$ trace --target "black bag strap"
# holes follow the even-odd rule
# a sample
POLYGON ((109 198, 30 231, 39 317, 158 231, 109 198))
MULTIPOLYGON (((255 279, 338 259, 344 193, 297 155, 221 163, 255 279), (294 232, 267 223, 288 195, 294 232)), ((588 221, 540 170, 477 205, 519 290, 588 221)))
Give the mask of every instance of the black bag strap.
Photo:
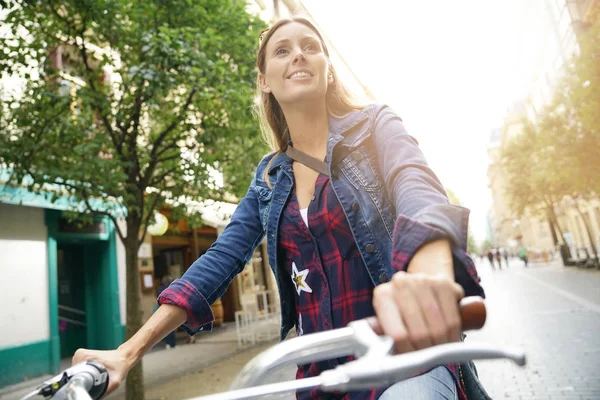
POLYGON ((324 161, 320 160, 292 147, 290 144, 288 147, 285 154, 295 161, 299 162, 315 171, 325 175, 329 176, 327 165, 324 161))

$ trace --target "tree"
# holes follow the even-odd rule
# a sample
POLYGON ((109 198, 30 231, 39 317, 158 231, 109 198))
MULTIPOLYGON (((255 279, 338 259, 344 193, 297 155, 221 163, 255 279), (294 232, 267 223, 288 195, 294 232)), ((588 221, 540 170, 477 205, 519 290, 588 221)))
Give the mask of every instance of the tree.
POLYGON ((502 149, 501 158, 501 167, 506 177, 506 193, 509 200, 509 206, 517 216, 521 217, 525 215, 547 218, 552 230, 559 230, 561 239, 564 243, 562 231, 555 211, 557 204, 561 201, 568 189, 565 181, 571 173, 571 167, 560 163, 566 159, 560 157, 561 148, 555 144, 550 136, 528 120, 521 120, 521 134, 507 142, 502 149))
MULTIPOLYGON (((252 106, 255 75, 254 56, 263 22, 245 12, 245 2, 240 0, 223 1, 217 0, 180 1, 76 0, 50 1, 25 0, 2 4, 9 11, 5 21, 11 31, 0 43, 0 53, 9 56, 0 60, 0 73, 16 75, 26 80, 21 95, 4 94, 1 106, 0 129, 0 162, 11 171, 11 184, 27 183, 29 190, 63 192, 81 206, 72 209, 86 216, 102 215, 112 219, 125 248, 127 275, 127 339, 140 328, 137 264, 137 251, 156 210, 167 201, 181 216, 189 199, 222 198, 225 193, 243 195, 256 164, 266 150, 249 112, 252 106), (120 229, 116 219, 122 215, 127 229, 120 229), (224 183, 219 186, 219 172, 224 176, 224 183)), ((144 399, 141 363, 131 371, 127 380, 127 399, 144 399)))
POLYGON ((582 218, 593 253, 597 257, 597 251, 588 221, 582 213, 580 205, 598 197, 600 193, 600 182, 597 171, 600 170, 600 117, 598 111, 600 107, 600 5, 590 12, 590 22, 579 37, 579 51, 566 66, 565 74, 560 81, 551 104, 544 111, 540 117, 540 128, 548 141, 561 151, 558 153, 556 173, 564 188, 563 195, 582 218))
POLYGON ((536 117, 537 122, 523 121, 522 134, 508 142, 502 152, 502 165, 507 177, 507 193, 511 201, 511 207, 519 216, 527 211, 535 215, 547 216, 553 232, 556 227, 563 244, 564 240, 554 207, 565 199, 582 216, 594 254, 597 253, 587 220, 582 215, 579 204, 596 198, 600 192, 600 181, 597 177, 597 172, 600 168, 600 119, 598 111, 600 107, 600 21, 599 16, 600 6, 591 12, 591 22, 579 38, 580 51, 565 66, 564 74, 557 84, 552 102, 542 109, 536 117))

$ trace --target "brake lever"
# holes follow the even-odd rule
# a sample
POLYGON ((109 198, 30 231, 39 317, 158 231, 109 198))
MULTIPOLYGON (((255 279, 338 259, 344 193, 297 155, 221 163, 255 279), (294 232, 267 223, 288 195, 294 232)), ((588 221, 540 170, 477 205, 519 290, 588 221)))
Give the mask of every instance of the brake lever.
POLYGON ((93 400, 100 399, 107 390, 109 379, 107 370, 99 363, 95 361, 87 361, 76 364, 67 369, 60 374, 44 382, 43 385, 34 391, 21 398, 21 400, 25 400, 38 396, 42 396, 46 398, 52 398, 52 400, 67 400, 67 395, 66 386, 75 379, 78 380, 93 400))

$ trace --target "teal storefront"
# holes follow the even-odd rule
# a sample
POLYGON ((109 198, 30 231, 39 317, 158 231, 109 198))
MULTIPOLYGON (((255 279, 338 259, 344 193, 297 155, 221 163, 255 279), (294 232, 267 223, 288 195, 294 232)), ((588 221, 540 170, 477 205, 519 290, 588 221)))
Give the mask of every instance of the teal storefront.
POLYGON ((47 246, 49 339, 12 347, 0 348, 0 387, 10 385, 39 375, 59 373, 61 359, 69 359, 77 348, 113 349, 123 342, 124 332, 120 317, 116 234, 114 224, 106 217, 98 218, 91 224, 81 226, 69 221, 58 207, 67 207, 59 202, 51 203, 44 201, 44 195, 35 195, 18 188, 0 187, 0 202, 21 206, 44 208, 44 221, 47 228, 47 246))

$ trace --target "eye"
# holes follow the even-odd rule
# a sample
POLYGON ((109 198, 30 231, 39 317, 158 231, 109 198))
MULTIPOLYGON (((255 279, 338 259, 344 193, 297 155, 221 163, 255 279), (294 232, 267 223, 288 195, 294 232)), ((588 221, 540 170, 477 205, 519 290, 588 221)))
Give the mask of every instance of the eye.
POLYGON ((287 53, 287 49, 283 48, 280 48, 276 50, 275 53, 277 56, 287 53))
POLYGON ((318 44, 314 42, 310 42, 304 46, 304 51, 307 52, 317 52, 321 49, 320 48, 318 44))

